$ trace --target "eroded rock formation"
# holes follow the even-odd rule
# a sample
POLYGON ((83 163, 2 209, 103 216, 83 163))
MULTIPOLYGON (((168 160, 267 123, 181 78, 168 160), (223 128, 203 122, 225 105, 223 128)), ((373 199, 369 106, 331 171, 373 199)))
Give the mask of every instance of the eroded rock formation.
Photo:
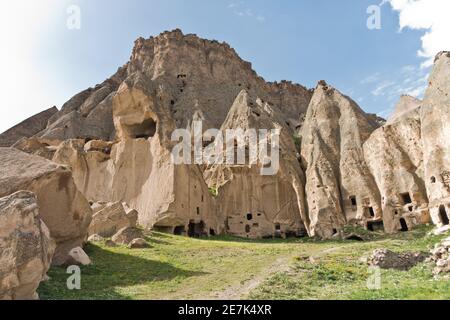
MULTIPOLYGON (((85 207, 81 194, 91 202, 126 203, 139 213, 138 223, 145 228, 192 236, 228 234, 254 238, 277 236, 316 236, 327 239, 339 233, 346 224, 362 225, 370 230, 405 231, 416 225, 432 221, 439 226, 448 224, 450 209, 450 162, 449 90, 450 58, 448 52, 439 55, 423 102, 403 95, 396 111, 387 123, 378 117, 366 113, 350 98, 323 82, 311 90, 289 82, 269 83, 257 75, 248 62, 243 61, 228 44, 200 39, 177 30, 148 39, 139 38, 136 42, 129 62, 102 84, 77 94, 49 119, 46 127, 32 137, 28 135, 16 142, 13 147, 34 155, 22 162, 25 169, 39 172, 49 164, 43 162, 32 168, 26 166, 26 162, 46 158, 71 168, 67 175, 71 192, 68 200, 76 207, 85 207), (202 122, 201 134, 215 128, 221 133, 229 129, 280 129, 279 170, 272 176, 261 175, 262 164, 175 164, 171 152, 178 142, 171 139, 175 129, 184 129, 193 134, 196 120, 202 122)), ((65 210, 80 219, 78 223, 84 225, 83 210, 65 210)), ((28 175, 34 186, 41 176, 13 172, 15 176, 28 175)), ((219 141, 206 139, 201 141, 203 147, 217 146, 219 141)), ((0 190, 15 191, 5 184, 14 178, 0 182, 0 190)), ((14 170, 13 158, 25 159, 22 153, 16 153, 8 161, 14 170)), ((221 150, 211 149, 210 155, 220 155, 221 150)), ((48 222, 51 232, 53 223, 57 220, 48 222)), ((62 166, 55 171, 65 171, 62 166)))
POLYGON ((57 244, 55 255, 53 259, 53 264, 60 264, 64 262, 68 253, 73 247, 82 246, 87 239, 87 232, 91 219, 92 212, 87 200, 78 190, 73 181, 71 172, 68 168, 49 161, 41 157, 28 154, 13 148, 0 148, 0 197, 5 197, 22 190, 32 191, 36 194, 39 211, 39 216, 50 230, 50 234, 57 244))
POLYGON ((0 199, 0 300, 9 300, 13 299, 24 300, 37 299, 38 297, 36 290, 41 282, 45 277, 50 266, 55 248, 55 243, 50 237, 50 232, 44 223, 39 217, 39 212, 38 201, 33 193, 25 191, 20 191, 0 199))

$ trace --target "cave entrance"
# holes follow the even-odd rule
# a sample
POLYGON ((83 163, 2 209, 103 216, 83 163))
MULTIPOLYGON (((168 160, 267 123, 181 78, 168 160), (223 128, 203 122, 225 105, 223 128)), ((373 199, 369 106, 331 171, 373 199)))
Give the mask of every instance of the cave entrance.
POLYGON ((375 212, 373 208, 374 207, 370 207, 368 208, 369 214, 371 217, 375 217, 375 212))
POLYGON ((412 199, 409 193, 404 193, 400 194, 401 197, 404 205, 411 204, 412 204, 412 199))
POLYGON ((373 232, 378 231, 384 231, 384 223, 381 219, 381 221, 369 221, 367 224, 367 228, 368 230, 373 232))
POLYGON ((180 236, 184 234, 185 234, 185 227, 183 226, 178 226, 174 228, 174 235, 178 235, 180 236))
POLYGON ((405 219, 403 218, 400 219, 401 230, 402 232, 406 232, 409 231, 408 225, 405 219))
POLYGON ((140 139, 142 138, 146 139, 151 138, 156 134, 157 123, 152 119, 149 119, 145 120, 141 124, 131 125, 127 127, 130 138, 136 139, 140 139))
POLYGON ((439 208, 439 213, 441 221, 443 225, 449 225, 450 223, 449 218, 448 216, 444 205, 441 205, 439 208))
POLYGON ((198 238, 202 237, 205 233, 205 223, 202 221, 198 223, 197 223, 194 221, 190 221, 188 229, 188 235, 189 237, 198 238))
POLYGON ((357 207, 357 200, 356 196, 352 196, 351 195, 350 200, 352 207, 357 207))

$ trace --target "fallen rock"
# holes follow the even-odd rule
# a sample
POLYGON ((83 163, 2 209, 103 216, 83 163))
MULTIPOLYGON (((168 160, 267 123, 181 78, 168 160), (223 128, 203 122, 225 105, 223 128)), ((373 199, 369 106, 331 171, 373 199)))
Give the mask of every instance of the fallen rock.
POLYGON ((93 205, 93 207, 99 207, 102 209, 93 215, 92 221, 89 227, 89 234, 92 235, 96 234, 102 237, 107 238, 112 236, 117 233, 121 229, 127 227, 136 227, 137 220, 138 216, 137 211, 130 209, 120 202, 113 203, 108 203, 105 207, 97 206, 93 205))
POLYGON ((435 264, 436 266, 434 270, 433 269, 433 274, 437 276, 440 275, 444 275, 447 277, 449 277, 448 273, 450 273, 450 237, 445 239, 441 243, 437 244, 433 250, 431 250, 431 256, 427 261, 435 264))
POLYGON ((89 204, 85 197, 79 192, 74 183, 71 171, 66 167, 62 166, 38 156, 28 154, 13 148, 0 148, 0 197, 4 197, 21 190, 27 190, 35 193, 40 216, 50 231, 50 235, 56 242, 57 246, 52 263, 58 265, 64 264, 70 250, 83 245, 87 238, 88 227, 91 221, 92 212, 89 204))
POLYGON ((91 261, 89 257, 80 246, 76 248, 72 249, 69 253, 68 257, 65 263, 64 264, 68 266, 73 265, 77 265, 86 266, 91 264, 91 261))
POLYGON ((93 234, 95 235, 92 235, 88 238, 88 242, 94 243, 97 242, 101 242, 105 241, 105 238, 97 234, 93 234))
POLYGON ((144 237, 143 236, 143 232, 139 229, 131 227, 125 227, 120 230, 112 237, 112 241, 117 244, 122 245, 128 245, 135 239, 144 237))
POLYGON ((44 223, 39 217, 39 213, 36 196, 33 193, 25 191, 20 191, 9 196, 0 199, 0 300, 10 300, 39 299, 36 290, 41 282, 45 279, 46 273, 49 269, 56 245, 50 236, 50 232, 44 223))
POLYGON ((437 236, 440 235, 441 235, 450 231, 450 225, 445 225, 445 226, 438 228, 435 229, 429 234, 437 236))
POLYGON ((147 242, 143 239, 142 238, 139 238, 132 240, 128 247, 131 249, 139 249, 148 248, 150 247, 147 242))
POLYGON ((368 259, 367 262, 370 266, 375 266, 379 267, 383 269, 387 269, 408 270, 420 263, 425 261, 428 255, 420 252, 416 253, 409 252, 405 253, 396 253, 386 249, 376 249, 368 259))

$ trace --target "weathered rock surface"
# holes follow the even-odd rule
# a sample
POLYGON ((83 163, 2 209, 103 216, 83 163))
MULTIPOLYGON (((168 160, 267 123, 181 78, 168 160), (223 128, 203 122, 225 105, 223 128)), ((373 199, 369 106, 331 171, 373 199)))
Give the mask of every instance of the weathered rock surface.
POLYGON ((374 179, 371 174, 364 158, 363 144, 379 125, 365 114, 356 103, 325 83, 321 81, 315 91, 309 107, 303 127, 300 132, 302 141, 301 152, 306 172, 306 196, 309 210, 310 226, 310 235, 329 238, 343 228, 345 224, 354 221, 364 223, 368 220, 380 219, 382 216, 379 191, 374 179))
POLYGON ((128 227, 125 227, 120 230, 113 236, 111 240, 115 243, 119 245, 129 245, 132 241, 136 239, 140 239, 143 237, 143 233, 140 229, 128 227))
POLYGON ((65 260, 69 251, 74 247, 81 246, 87 240, 87 229, 91 220, 91 209, 86 199, 78 190, 73 181, 71 171, 67 168, 40 157, 28 154, 12 148, 0 148, 0 183, 0 197, 4 197, 21 190, 28 190, 36 194, 40 217, 49 228, 51 236, 57 243, 53 264, 62 264, 65 260))
POLYGON ((75 265, 82 266, 86 266, 91 264, 91 261, 89 257, 84 251, 81 247, 78 247, 71 249, 66 260, 63 264, 67 266, 75 265))
POLYGON ((37 299, 38 297, 36 290, 45 277, 50 266, 55 248, 55 242, 51 239, 49 230, 44 223, 39 217, 39 209, 37 199, 33 193, 25 191, 20 191, 0 199, 0 300, 10 300, 37 299))
POLYGON ((71 168, 75 184, 84 196, 103 209, 103 203, 126 203, 139 213, 138 222, 144 227, 181 235, 202 236, 227 233, 251 238, 307 235, 329 238, 339 234, 346 224, 360 224, 370 230, 403 231, 431 221, 440 227, 449 223, 450 209, 450 126, 449 97, 450 53, 444 52, 437 56, 429 87, 423 101, 406 96, 402 97, 395 112, 387 123, 375 115, 365 114, 352 99, 321 81, 313 91, 289 82, 268 83, 253 71, 250 63, 243 61, 228 44, 203 39, 174 30, 149 39, 140 38, 136 42, 129 62, 103 83, 76 95, 48 120, 48 125, 38 133, 15 142, 14 147, 28 153, 49 159, 71 168), (193 133, 193 122, 202 120, 202 134, 210 129, 280 129, 280 170, 274 176, 262 176, 258 165, 223 165, 175 164, 170 153, 177 143, 170 140, 175 129, 187 129, 193 133), (209 188, 218 194, 212 197, 209 188))
POLYGON ((376 249, 368 259, 368 264, 371 266, 375 266, 379 267, 383 269, 387 269, 408 270, 420 263, 425 261, 429 255, 425 253, 414 253, 408 252, 399 254, 386 249, 376 249))
POLYGON ((31 117, 1 134, 0 135, 0 147, 10 147, 22 138, 27 138, 31 137, 35 135, 46 128, 48 120, 58 111, 57 107, 53 107, 37 114, 31 117))
POLYGON ((144 241, 146 240, 141 238, 137 238, 133 240, 132 240, 129 245, 128 247, 131 249, 141 249, 148 248, 150 247, 146 241, 144 241))
POLYGON ((450 278, 450 237, 445 239, 441 243, 437 244, 433 250, 431 250, 431 255, 428 261, 434 263, 436 266, 433 271, 436 276, 441 275, 445 277, 450 278))
MULTIPOLYGON (((304 206, 304 195, 303 191, 304 175, 296 155, 297 151, 294 141, 294 137, 279 112, 269 104, 243 90, 236 99, 222 127, 221 131, 225 138, 227 129, 240 129, 245 130, 252 129, 281 130, 280 141, 280 155, 279 168, 272 174, 264 175, 261 170, 266 166, 259 161, 251 165, 249 157, 253 145, 248 145, 242 149, 246 155, 245 163, 233 165, 221 164, 211 164, 203 174, 210 188, 217 190, 218 194, 216 199, 217 213, 221 221, 225 221, 226 232, 233 235, 251 238, 299 236, 308 235, 307 225, 302 221, 308 221, 304 206)), ((207 156, 222 156, 225 160, 227 156, 226 148, 221 155, 216 153, 219 141, 210 146, 211 150, 207 156)), ((239 152, 236 147, 235 152, 239 152)))
POLYGON ((118 202, 114 203, 110 203, 98 211, 93 213, 92 221, 89 227, 89 235, 93 235, 96 234, 104 238, 108 238, 113 236, 115 234, 121 229, 127 227, 136 227, 138 216, 138 212, 129 208, 127 213, 126 208, 123 203, 118 202))

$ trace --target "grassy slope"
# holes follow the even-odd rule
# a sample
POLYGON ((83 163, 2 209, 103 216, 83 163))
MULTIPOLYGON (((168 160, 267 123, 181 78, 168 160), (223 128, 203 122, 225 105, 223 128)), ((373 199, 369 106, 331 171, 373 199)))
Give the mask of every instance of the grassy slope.
POLYGON ((436 237, 428 238, 424 237, 429 228, 422 228, 413 232, 400 234, 392 237, 378 235, 369 241, 364 243, 335 241, 323 242, 315 242, 309 239, 299 240, 277 240, 249 241, 228 237, 218 237, 210 239, 200 240, 155 233, 148 240, 153 248, 141 250, 130 250, 124 247, 107 248, 100 244, 88 245, 86 250, 94 265, 82 268, 82 289, 71 291, 66 288, 66 280, 68 276, 63 268, 54 268, 49 272, 50 280, 42 284, 39 290, 40 298, 46 299, 212 299, 217 297, 228 288, 239 287, 262 272, 281 258, 288 260, 290 265, 289 271, 281 271, 272 275, 257 288, 250 293, 249 298, 268 299, 372 299, 385 298, 404 299, 439 298, 450 299, 450 281, 433 281, 430 269, 423 264, 407 272, 383 271, 382 281, 383 289, 378 291, 370 291, 366 289, 367 267, 358 260, 376 248, 388 247, 397 251, 416 250, 426 250, 440 239, 436 237), (310 255, 314 257, 315 263, 309 262, 310 255))

